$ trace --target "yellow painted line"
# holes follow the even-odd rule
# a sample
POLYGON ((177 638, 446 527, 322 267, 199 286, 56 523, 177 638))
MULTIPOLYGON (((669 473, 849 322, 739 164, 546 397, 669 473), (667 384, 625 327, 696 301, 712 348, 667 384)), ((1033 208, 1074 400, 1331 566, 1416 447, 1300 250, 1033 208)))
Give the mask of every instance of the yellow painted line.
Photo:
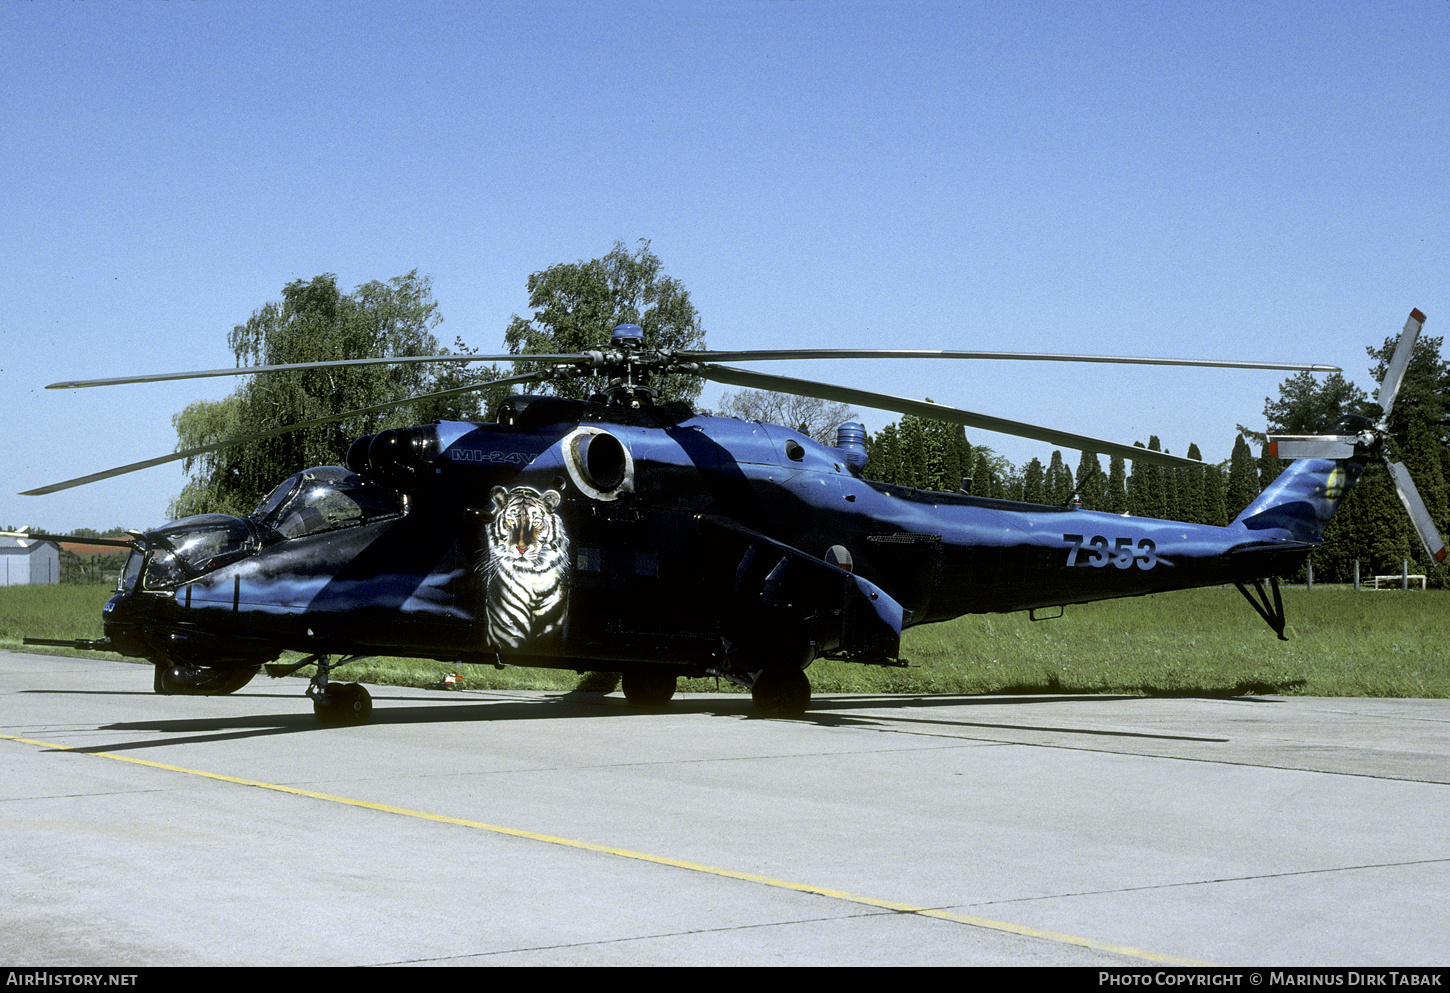
MULTIPOLYGON (((1170 965, 1205 966, 1211 963, 1173 957, 1126 946, 938 909, 918 906, 794 882, 657 855, 421 811, 173 765, 114 753, 82 752, 88 755, 214 780, 435 822, 482 830, 493 833, 666 866, 844 901, 875 908, 949 921, 970 926, 1062 943, 1170 965)), ((64 751, 76 751, 76 747, 2 734, 0 739, 64 751)))

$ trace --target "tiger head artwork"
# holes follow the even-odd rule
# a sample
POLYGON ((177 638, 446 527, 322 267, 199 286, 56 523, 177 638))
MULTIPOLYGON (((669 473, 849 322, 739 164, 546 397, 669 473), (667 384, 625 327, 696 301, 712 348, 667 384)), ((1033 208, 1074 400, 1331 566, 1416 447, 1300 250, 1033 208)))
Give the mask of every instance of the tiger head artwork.
POLYGON ((568 590, 568 539, 557 511, 562 496, 554 489, 541 492, 525 485, 508 489, 497 485, 491 492, 492 514, 486 529, 486 544, 479 567, 484 576, 488 643, 497 648, 520 649, 563 628, 568 590))

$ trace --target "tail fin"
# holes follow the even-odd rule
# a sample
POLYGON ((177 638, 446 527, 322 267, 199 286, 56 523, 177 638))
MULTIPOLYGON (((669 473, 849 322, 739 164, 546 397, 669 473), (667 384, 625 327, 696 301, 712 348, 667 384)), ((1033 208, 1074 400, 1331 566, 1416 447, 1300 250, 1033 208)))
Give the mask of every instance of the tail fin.
POLYGON ((1252 531, 1276 529, 1288 532, 1288 537, 1298 541, 1316 543, 1321 541, 1327 524, 1362 473, 1364 462, 1358 459, 1335 460, 1317 459, 1297 459, 1233 520, 1230 527, 1242 527, 1252 531))

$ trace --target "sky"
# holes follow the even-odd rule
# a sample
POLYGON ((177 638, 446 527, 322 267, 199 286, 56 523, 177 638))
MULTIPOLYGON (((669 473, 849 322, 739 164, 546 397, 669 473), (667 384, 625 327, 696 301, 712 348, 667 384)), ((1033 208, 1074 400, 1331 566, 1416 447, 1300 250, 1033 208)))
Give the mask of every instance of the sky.
MULTIPOLYGON (((443 341, 498 353, 511 316, 528 316, 528 274, 644 240, 692 296, 713 348, 878 347, 1183 356, 1334 364, 1372 393, 1365 348, 1399 332, 1412 306, 1427 314, 1427 336, 1450 327, 1450 1, 1358 2, 732 2, 431 2, 7 0, 0 8, 0 234, 0 524, 52 529, 157 526, 184 481, 175 463, 40 498, 17 492, 174 450, 172 416, 193 401, 224 397, 238 382, 213 380, 81 390, 44 390, 58 380, 234 366, 226 335, 295 280, 333 272, 344 289, 414 271, 431 277, 443 341)), ((1156 434, 1176 454, 1195 442, 1209 462, 1229 458, 1238 424, 1263 427, 1263 407, 1287 372, 910 361, 774 362, 754 369, 919 398, 1131 444, 1156 434)), ((969 431, 1017 464, 1051 455, 1049 445, 969 431)), ((861 409, 872 432, 897 415, 861 409)), ((710 407, 725 388, 708 385, 700 402, 710 407)))

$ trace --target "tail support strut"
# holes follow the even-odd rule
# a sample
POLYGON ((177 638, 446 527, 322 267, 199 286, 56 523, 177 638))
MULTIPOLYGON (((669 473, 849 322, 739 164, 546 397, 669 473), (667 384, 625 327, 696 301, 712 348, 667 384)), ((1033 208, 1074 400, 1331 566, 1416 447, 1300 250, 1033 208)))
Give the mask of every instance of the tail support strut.
POLYGON ((1281 641, 1289 640, 1285 634, 1286 618, 1282 602, 1277 576, 1270 576, 1269 581, 1272 591, 1272 603, 1261 579, 1254 579, 1253 583, 1257 592, 1257 598, 1247 589, 1243 582, 1236 582, 1237 589, 1275 632, 1281 641))

